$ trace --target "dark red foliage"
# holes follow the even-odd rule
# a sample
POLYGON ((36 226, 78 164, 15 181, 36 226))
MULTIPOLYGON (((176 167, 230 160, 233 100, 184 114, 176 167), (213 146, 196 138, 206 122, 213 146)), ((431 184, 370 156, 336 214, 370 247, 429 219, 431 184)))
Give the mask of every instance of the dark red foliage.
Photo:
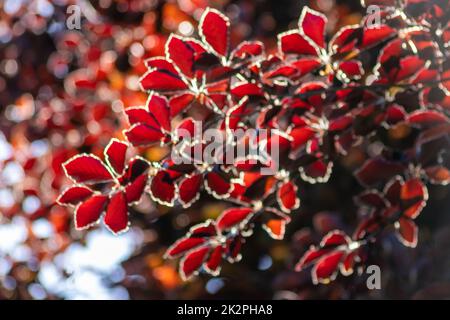
MULTIPOLYGON (((321 13, 307 7, 303 8, 296 28, 278 35, 277 51, 266 51, 261 41, 244 42, 233 48, 230 20, 217 10, 209 8, 204 11, 198 26, 198 39, 172 35, 166 41, 164 55, 145 60, 146 71, 139 81, 141 89, 150 95, 145 106, 124 109, 130 126, 122 132, 128 143, 113 138, 104 151, 104 161, 92 154, 79 154, 63 163, 64 172, 75 183, 57 199, 60 204, 75 207, 75 226, 79 229, 89 228, 103 217, 104 224, 114 233, 125 231, 129 224, 130 207, 147 191, 154 201, 166 206, 190 207, 204 194, 234 204, 216 218, 192 227, 186 235, 167 250, 166 258, 180 258, 180 275, 185 280, 202 271, 218 276, 223 261, 238 262, 244 242, 259 225, 274 239, 283 239, 286 229, 300 206, 304 184, 326 183, 333 174, 333 167, 358 147, 362 156, 351 168, 355 178, 365 190, 356 198, 355 205, 368 210, 359 220, 352 238, 339 230, 328 230, 319 245, 310 247, 296 265, 296 271, 311 268, 312 283, 330 283, 338 274, 349 275, 357 268, 363 268, 369 248, 389 226, 393 226, 400 241, 406 246, 415 247, 418 240, 418 227, 415 220, 428 200, 427 183, 447 185, 450 181, 447 153, 450 124, 449 118, 448 1, 404 1, 404 14, 400 15, 394 7, 398 1, 373 1, 364 3, 382 6, 380 25, 371 25, 367 16, 357 25, 343 27, 330 39, 326 36, 327 18, 321 13), (215 128, 226 143, 215 153, 213 163, 197 158, 199 152, 209 147, 202 137, 196 137, 196 127, 199 123, 205 128, 215 128), (128 157, 129 142, 141 155, 151 146, 163 146, 172 152, 159 162, 151 162, 140 156, 128 157), (257 155, 222 161, 240 146, 251 147, 255 143, 261 152, 257 155), (262 174, 262 169, 274 169, 276 160, 270 156, 276 147, 280 165, 269 174, 262 174), (175 155, 193 160, 188 164, 178 164, 175 155), (246 132, 235 141, 232 132, 241 129, 246 132), (258 135, 267 128, 269 135, 258 135), (196 139, 187 139, 186 132, 196 139), (259 134, 251 135, 250 128, 259 134)), ((96 87, 96 79, 81 78, 74 79, 75 87, 89 91, 96 87)))

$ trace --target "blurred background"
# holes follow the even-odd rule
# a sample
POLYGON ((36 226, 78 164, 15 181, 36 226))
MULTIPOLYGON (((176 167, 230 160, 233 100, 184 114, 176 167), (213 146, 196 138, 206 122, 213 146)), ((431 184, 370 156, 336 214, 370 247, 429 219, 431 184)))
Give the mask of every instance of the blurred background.
MULTIPOLYGON (((164 261, 162 256, 166 248, 185 233, 189 226, 219 215, 227 205, 205 195, 190 209, 168 208, 154 204, 147 196, 132 214, 132 226, 129 232, 116 237, 102 227, 82 232, 73 229, 72 211, 54 204, 60 191, 68 182, 62 173, 61 163, 79 152, 101 152, 111 137, 120 137, 125 121, 122 108, 144 104, 147 96, 138 90, 137 79, 145 70, 143 59, 163 54, 165 40, 171 32, 194 37, 199 18, 207 5, 220 9, 232 20, 232 40, 234 44, 249 38, 262 40, 270 52, 275 50, 277 33, 295 27, 301 9, 305 4, 326 14, 329 21, 327 32, 331 35, 342 26, 359 22, 364 12, 359 1, 325 0, 240 0, 236 1, 176 0, 169 1, 147 0, 0 0, 0 299, 311 299, 373 299, 450 298, 450 253, 449 196, 446 187, 430 187, 430 201, 418 220, 420 227, 419 246, 414 250, 400 245, 393 234, 388 234, 373 249, 373 261, 380 265, 382 273, 382 290, 367 291, 364 274, 340 278, 330 285, 312 286, 309 273, 292 272, 294 264, 311 243, 317 242, 323 234, 336 227, 349 231, 353 230, 356 212, 351 199, 360 189, 347 168, 359 155, 351 155, 336 169, 330 182, 325 185, 304 185, 301 190, 302 208, 289 226, 285 241, 274 241, 259 231, 244 244, 242 262, 231 265, 226 264, 218 278, 202 275, 186 284, 177 276, 177 261, 164 261), (66 24, 68 7, 75 4, 81 9, 81 29, 69 30, 66 24)), ((160 148, 146 150, 146 158, 156 161, 166 152, 160 148)))

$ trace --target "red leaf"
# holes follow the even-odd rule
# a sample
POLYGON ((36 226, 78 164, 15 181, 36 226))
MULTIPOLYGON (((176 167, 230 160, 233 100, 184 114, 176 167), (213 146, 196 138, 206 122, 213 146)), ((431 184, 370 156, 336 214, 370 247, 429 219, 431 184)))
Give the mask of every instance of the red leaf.
POLYGON ((283 55, 290 54, 308 55, 317 56, 319 54, 316 48, 297 30, 290 30, 292 31, 285 32, 278 35, 278 46, 280 53, 285 54, 283 55))
POLYGON ((128 129, 124 131, 125 136, 126 136, 128 141, 135 146, 141 146, 150 145, 160 141, 166 136, 162 132, 154 128, 148 126, 144 124, 137 123, 128 129))
POLYGON ((314 81, 312 82, 307 82, 297 89, 295 93, 299 95, 304 95, 306 96, 303 100, 308 103, 313 107, 317 109, 317 110, 321 110, 322 106, 323 106, 324 98, 320 91, 327 88, 327 86, 325 83, 318 81, 314 81))
POLYGON ((205 189, 216 198, 221 199, 228 197, 230 192, 232 191, 232 184, 228 181, 224 179, 221 175, 215 172, 210 172, 206 175, 205 184, 205 189))
POLYGON ((127 144, 118 140, 113 137, 105 149, 105 161, 118 175, 122 174, 125 167, 125 159, 128 146, 127 144))
POLYGON ((353 234, 353 238, 359 240, 363 239, 367 234, 371 234, 377 231, 379 231, 382 226, 380 224, 380 220, 378 216, 376 215, 370 215, 367 217, 363 218, 357 227, 353 234))
POLYGON ((327 18, 322 14, 309 8, 310 7, 304 7, 301 14, 299 21, 299 27, 302 32, 307 36, 316 44, 323 49, 325 46, 325 27, 327 22, 327 18))
POLYGON ((425 61, 416 56, 408 56, 406 57, 401 59, 398 73, 396 73, 395 79, 393 79, 395 82, 399 82, 416 74, 419 70, 423 68, 425 64, 425 61))
POLYGON ((321 66, 321 62, 319 59, 315 58, 305 58, 297 60, 291 64, 293 66, 300 72, 299 77, 307 74, 321 66))
POLYGON ((346 234, 341 231, 337 230, 335 230, 328 233, 328 234, 324 236, 320 244, 321 247, 334 247, 342 245, 347 245, 351 243, 351 241, 346 234))
POLYGON ((251 83, 241 83, 243 84, 238 84, 238 85, 231 88, 231 93, 237 97, 239 99, 243 98, 245 96, 256 96, 260 97, 264 96, 264 93, 261 87, 260 88, 257 84, 251 83))
POLYGON ((200 193, 199 193, 201 185, 203 181, 203 178, 201 174, 197 174, 185 178, 180 182, 179 187, 179 200, 185 209, 186 208, 196 201, 200 197, 200 193))
POLYGON ((170 258, 174 258, 185 253, 190 250, 200 245, 205 243, 207 241, 205 238, 187 237, 188 238, 183 238, 174 243, 171 247, 168 248, 165 254, 166 257, 170 258))
POLYGON ((274 239, 278 240, 282 240, 284 238, 286 225, 287 224, 287 220, 280 218, 281 219, 274 218, 276 219, 271 219, 266 222, 262 225, 263 229, 274 239))
POLYGON ((72 186, 64 191, 58 198, 56 201, 60 204, 65 205, 76 205, 80 202, 85 200, 93 194, 92 190, 86 187, 82 186, 72 186))
POLYGON ((303 167, 300 167, 300 171, 302 179, 310 183, 323 183, 327 182, 331 174, 332 170, 333 162, 326 162, 320 159, 318 159, 312 163, 303 167))
POLYGON ((371 28, 365 28, 364 30, 362 43, 361 47, 363 48, 371 46, 385 40, 394 34, 395 34, 395 30, 394 30, 390 27, 386 25, 378 25, 371 28))
POLYGON ((407 119, 410 123, 415 124, 422 126, 428 126, 437 125, 443 123, 448 123, 449 121, 447 117, 442 113, 436 111, 426 110, 418 110, 408 115, 407 119))
POLYGON ((345 26, 340 29, 334 36, 331 40, 329 46, 333 53, 341 54, 350 52, 355 49, 355 46, 358 40, 358 37, 361 30, 361 27, 354 25, 345 26))
POLYGON ((403 165, 393 162, 391 162, 380 157, 370 159, 365 162, 360 169, 355 172, 355 176, 361 184, 369 186, 381 181, 389 179, 394 176, 402 173, 404 169, 405 169, 403 165))
POLYGON ((75 225, 76 229, 84 229, 89 227, 97 223, 100 217, 103 212, 108 201, 108 197, 106 196, 97 194, 93 196, 84 202, 79 205, 76 209, 74 215, 75 225))
POLYGON ((403 179, 399 176, 395 176, 397 177, 392 178, 385 186, 383 191, 385 195, 385 197, 389 202, 392 205, 397 205, 400 200, 400 192, 401 188, 404 183, 403 179))
POLYGON ((241 257, 240 252, 244 240, 241 236, 237 236, 235 237, 227 240, 226 252, 227 258, 229 262, 233 263, 240 260, 241 257))
POLYGON ((288 181, 281 184, 280 185, 277 192, 277 201, 280 207, 283 211, 288 213, 298 208, 300 204, 300 200, 297 196, 297 186, 291 182, 289 181, 288 181))
POLYGON ((193 64, 194 66, 194 51, 191 46, 184 42, 182 38, 172 33, 166 43, 166 50, 168 58, 173 61, 183 74, 192 79, 194 75, 193 64))
POLYGON ((322 249, 311 246, 303 255, 302 257, 296 265, 295 268, 296 271, 302 271, 318 259, 326 254, 330 252, 330 249, 322 249))
POLYGON ((155 120, 157 125, 154 127, 161 130, 161 128, 167 132, 171 132, 171 118, 167 99, 163 96, 158 95, 154 93, 152 93, 147 100, 146 107, 148 111, 152 116, 155 120))
POLYGON ((339 70, 341 70, 348 78, 353 79, 359 79, 359 78, 362 74, 363 76, 364 70, 360 61, 353 60, 351 61, 345 61, 340 63, 339 66, 339 70))
POLYGON ((120 179, 121 184, 125 185, 136 180, 139 176, 147 172, 147 171, 149 167, 149 163, 144 159, 138 156, 132 158, 129 163, 125 171, 125 173, 120 179))
POLYGON ((217 232, 216 231, 215 222, 212 220, 208 220, 207 222, 194 226, 190 229, 190 233, 192 236, 199 237, 209 237, 216 236, 217 232))
POLYGON ((200 20, 199 27, 199 32, 202 39, 205 43, 209 44, 214 51, 220 55, 224 56, 228 56, 229 44, 229 33, 230 23, 228 18, 218 11, 211 8, 207 8, 203 14, 200 20))
POLYGON ((62 165, 67 176, 73 180, 77 183, 99 183, 104 182, 111 181, 113 178, 111 174, 100 159, 93 155, 81 154, 70 159, 62 165))
POLYGON ((174 117, 183 111, 186 111, 194 100, 195 98, 194 94, 188 93, 184 93, 179 95, 174 96, 169 100, 170 112, 171 117, 174 117))
POLYGON ((287 79, 291 78, 291 79, 298 75, 298 69, 292 66, 285 66, 283 65, 266 74, 266 77, 270 79, 280 77, 289 78, 287 79))
POLYGON ((450 183, 450 172, 446 167, 437 165, 435 166, 428 167, 424 170, 427 176, 431 183, 435 184, 446 185, 450 183))
POLYGON ((161 70, 165 70, 170 72, 174 74, 178 73, 174 66, 173 66, 172 62, 168 61, 165 57, 154 57, 147 59, 145 62, 146 66, 150 69, 154 69, 155 68, 161 70))
POLYGON ((227 230, 241 223, 252 216, 254 210, 250 208, 232 208, 224 211, 217 219, 216 223, 218 229, 222 231, 227 230))
POLYGON ((344 256, 344 251, 337 250, 323 257, 316 263, 311 272, 312 278, 314 284, 322 283, 326 284, 335 279, 338 270, 339 264, 344 256))
POLYGON ((124 231, 128 228, 128 213, 127 200, 125 194, 122 192, 117 192, 112 196, 107 208, 104 220, 105 225, 115 234, 120 233, 124 231))
POLYGON ((161 91, 174 91, 185 90, 189 88, 184 82, 177 74, 164 70, 160 69, 160 70, 154 69, 156 70, 151 70, 144 74, 139 80, 141 88, 144 91, 150 90, 161 91))
POLYGON ((399 239, 405 246, 412 247, 416 247, 418 238, 418 228, 414 221, 410 219, 402 217, 395 224, 395 226, 397 230, 397 234, 399 239))
POLYGON ((392 105, 388 107, 386 111, 386 121, 390 124, 395 124, 399 122, 404 120, 406 116, 406 112, 404 111, 403 107, 395 105, 392 105))
POLYGON ((148 174, 143 174, 139 176, 135 179, 135 180, 128 185, 127 185, 125 190, 127 201, 130 204, 137 202, 141 199, 142 195, 144 192, 148 178, 148 174))
POLYGON ((212 275, 217 276, 220 272, 220 264, 222 261, 222 257, 224 250, 222 246, 218 246, 211 252, 210 256, 204 266, 206 271, 212 275))
POLYGON ((232 58, 234 59, 238 59, 243 60, 250 57, 254 57, 258 56, 262 54, 264 50, 264 44, 258 41, 243 41, 232 53, 232 58))
POLYGON ((348 128, 352 125, 353 121, 354 118, 350 116, 345 115, 340 117, 339 117, 330 121, 328 129, 328 131, 335 132, 344 130, 348 128))
POLYGON ((357 251, 353 251, 347 254, 347 255, 342 262, 341 267, 341 273, 346 276, 351 275, 353 272, 354 265, 355 263, 355 259, 357 256, 357 251))
POLYGON ((400 195, 403 205, 404 209, 404 215, 412 219, 414 219, 418 216, 425 205, 428 198, 428 193, 426 188, 424 184, 418 179, 409 179, 401 188, 400 195))
POLYGON ((305 126, 306 127, 301 127, 293 128, 289 133, 289 134, 293 139, 291 142, 291 147, 294 151, 300 147, 304 147, 309 140, 313 138, 316 134, 314 130, 310 128, 305 126))
POLYGON ((177 192, 177 188, 175 184, 168 173, 164 171, 160 171, 151 179, 150 188, 150 194, 153 200, 161 204, 173 207, 177 192))
POLYGON ((130 125, 139 124, 144 124, 151 128, 152 128, 159 131, 160 126, 157 121, 153 115, 149 113, 147 109, 140 107, 133 108, 135 107, 131 108, 128 108, 124 110, 128 118, 130 125))
POLYGON ((210 250, 210 247, 206 246, 195 249, 190 252, 181 260, 180 265, 180 273, 182 280, 186 280, 193 276, 195 272, 199 269, 204 262, 210 250))
POLYGON ((174 130, 174 138, 180 140, 180 139, 184 140, 190 144, 193 145, 197 137, 195 135, 196 121, 191 118, 186 118, 180 122, 174 130))

